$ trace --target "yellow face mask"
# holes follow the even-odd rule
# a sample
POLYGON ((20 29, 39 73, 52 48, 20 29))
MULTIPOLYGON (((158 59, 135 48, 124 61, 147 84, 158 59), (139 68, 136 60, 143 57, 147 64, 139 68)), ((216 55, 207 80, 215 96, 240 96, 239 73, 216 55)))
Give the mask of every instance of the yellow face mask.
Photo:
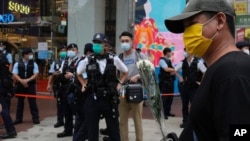
POLYGON ((202 35, 202 30, 204 25, 208 23, 213 20, 214 17, 207 22, 207 23, 203 24, 197 23, 192 25, 188 27, 184 30, 183 38, 185 47, 187 52, 192 55, 199 57, 202 57, 207 50, 211 44, 213 40, 213 39, 217 34, 219 32, 216 32, 214 36, 210 39, 207 38, 202 35))

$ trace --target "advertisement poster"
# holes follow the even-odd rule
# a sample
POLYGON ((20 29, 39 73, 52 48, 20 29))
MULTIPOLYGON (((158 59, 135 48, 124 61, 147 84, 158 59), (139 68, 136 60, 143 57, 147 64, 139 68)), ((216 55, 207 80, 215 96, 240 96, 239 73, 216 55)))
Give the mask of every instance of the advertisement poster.
POLYGON ((168 31, 164 23, 165 19, 176 15, 182 12, 186 4, 186 0, 169 0, 165 1, 153 0, 135 0, 136 4, 135 22, 134 37, 135 35, 134 42, 134 46, 140 49, 143 53, 147 54, 151 62, 157 67, 159 62, 159 58, 164 54, 162 52, 165 47, 170 48, 173 52, 172 58, 173 64, 177 64, 179 62, 183 59, 183 51, 184 45, 182 39, 182 34, 174 34, 168 31))
POLYGON ((238 28, 240 29, 236 29, 236 42, 243 41, 244 41, 245 31, 245 29, 243 28, 238 28))

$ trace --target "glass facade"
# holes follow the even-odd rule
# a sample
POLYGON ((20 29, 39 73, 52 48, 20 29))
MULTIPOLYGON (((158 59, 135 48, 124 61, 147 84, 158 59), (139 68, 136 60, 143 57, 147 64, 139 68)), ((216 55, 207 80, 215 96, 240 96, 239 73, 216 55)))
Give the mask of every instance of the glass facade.
POLYGON ((57 47, 63 44, 66 44, 67 38, 67 22, 68 4, 68 0, 0 0, 0 41, 7 45, 7 47, 11 49, 14 57, 14 61, 17 61, 19 59, 21 50, 23 48, 32 48, 35 53, 37 64, 38 62, 40 70, 42 73, 40 74, 46 74, 47 67, 49 63, 52 59, 56 58, 56 53, 57 47))

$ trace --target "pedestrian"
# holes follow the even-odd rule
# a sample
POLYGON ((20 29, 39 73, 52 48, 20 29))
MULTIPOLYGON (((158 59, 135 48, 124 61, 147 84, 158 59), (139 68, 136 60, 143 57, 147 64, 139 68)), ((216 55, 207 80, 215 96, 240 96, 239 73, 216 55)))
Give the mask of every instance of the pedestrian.
POLYGON ((84 59, 81 64, 77 67, 77 76, 82 86, 82 92, 86 92, 86 97, 84 109, 85 121, 87 123, 88 137, 88 141, 98 141, 99 129, 99 124, 100 116, 103 115, 106 121, 109 136, 110 140, 115 141, 120 141, 119 123, 118 118, 119 118, 118 107, 119 99, 118 94, 118 90, 122 87, 121 83, 125 82, 128 70, 124 64, 118 57, 113 55, 114 54, 105 53, 104 48, 106 42, 105 38, 106 39, 105 35, 101 33, 96 33, 93 38, 93 48, 94 54, 89 57, 84 59), (88 79, 87 83, 83 80, 82 74, 86 72, 87 73, 88 79), (122 74, 120 81, 117 78, 116 71, 119 70, 122 74))
POLYGON ((171 106, 173 101, 174 83, 176 72, 174 68, 171 60, 172 52, 170 48, 167 47, 163 49, 163 54, 164 56, 160 58, 159 64, 160 70, 159 77, 158 75, 159 80, 159 84, 160 92, 163 94, 169 94, 167 95, 162 95, 162 99, 163 105, 164 115, 165 119, 168 119, 169 116, 174 117, 175 117, 175 114, 171 113, 171 106))
POLYGON ((250 55, 250 50, 249 52, 250 44, 248 41, 241 41, 236 43, 236 47, 245 53, 249 55, 250 55))
POLYGON ((182 75, 177 75, 179 80, 178 88, 179 88, 182 104, 182 112, 183 118, 182 122, 180 126, 182 128, 184 128, 187 123, 189 115, 189 103, 192 104, 193 97, 194 97, 197 90, 205 73, 206 69, 206 67, 202 61, 198 58, 186 52, 184 48, 184 60, 177 64, 175 67, 176 72, 182 71, 182 75))
MULTIPOLYGON (((32 50, 29 48, 25 48, 22 52, 22 57, 24 57, 14 64, 12 73, 14 78, 17 82, 16 84, 17 88, 16 89, 16 93, 29 95, 31 96, 35 96, 36 94, 36 80, 39 72, 37 63, 34 61, 33 54, 32 50)), ((34 124, 38 124, 40 123, 39 118, 39 113, 36 101, 36 98, 30 97, 28 97, 30 111, 32 116, 32 120, 34 124)), ((24 101, 25 97, 17 97, 18 99, 16 115, 16 119, 13 124, 18 124, 23 122, 23 121, 24 101)))
MULTIPOLYGON (((74 128, 73 141, 78 141, 82 139, 84 140, 87 139, 87 125, 85 121, 84 108, 86 97, 86 93, 82 93, 81 90, 81 83, 80 83, 77 78, 77 82, 76 84, 78 88, 79 88, 77 92, 78 92, 76 96, 77 101, 76 104, 76 112, 75 123, 74 128)), ((84 49, 84 55, 78 62, 76 66, 77 68, 85 58, 90 56, 90 55, 94 53, 93 48, 93 44, 91 43, 86 43, 84 49)), ((87 75, 88 74, 84 73, 82 75, 85 82, 86 84, 87 82, 87 75)))
MULTIPOLYGON (((120 128, 121 140, 124 141, 128 141, 129 139, 128 122, 129 114, 131 111, 134 123, 136 137, 135 141, 143 141, 143 133, 142 122, 143 104, 143 100, 139 102, 135 103, 132 103, 126 100, 126 98, 120 98, 119 110, 120 116, 120 128)), ((120 46, 123 51, 119 56, 120 58, 124 63, 127 67, 129 71, 126 80, 129 84, 140 84, 140 77, 138 69, 136 65, 136 64, 139 60, 143 60, 147 59, 146 55, 140 52, 137 52, 133 47, 133 35, 129 32, 125 31, 124 30, 119 37, 120 41, 120 46)))
POLYGON ((53 92, 56 99, 57 105, 57 121, 54 125, 55 129, 56 128, 63 126, 64 126, 64 111, 62 97, 63 83, 62 85, 63 76, 59 69, 62 67, 62 64, 67 55, 66 49, 67 47, 66 45, 62 45, 58 50, 58 55, 59 55, 57 60, 53 61, 53 62, 50 67, 49 73, 49 77, 48 81, 47 90, 51 93, 53 92))
POLYGON ((230 131, 230 127, 237 125, 250 125, 250 111, 249 113, 250 101, 249 95, 250 79, 250 57, 244 53, 239 51, 235 45, 235 26, 234 22, 235 16, 235 11, 233 5, 227 0, 189 0, 183 12, 179 15, 166 19, 165 24, 169 31, 176 33, 183 33, 184 44, 187 52, 198 57, 202 57, 208 67, 201 84, 198 89, 191 106, 189 120, 180 137, 180 141, 198 141, 229 141, 233 135, 230 131))
POLYGON ((73 43, 72 43, 67 46, 67 57, 63 62, 61 68, 58 70, 63 73, 62 74, 63 77, 61 81, 62 81, 62 100, 64 111, 65 122, 64 127, 64 131, 60 133, 57 134, 57 137, 60 138, 70 136, 74 135, 73 134, 73 115, 75 115, 75 84, 74 86, 75 81, 77 78, 75 77, 76 69, 76 65, 79 59, 78 54, 78 48, 77 44, 73 43))

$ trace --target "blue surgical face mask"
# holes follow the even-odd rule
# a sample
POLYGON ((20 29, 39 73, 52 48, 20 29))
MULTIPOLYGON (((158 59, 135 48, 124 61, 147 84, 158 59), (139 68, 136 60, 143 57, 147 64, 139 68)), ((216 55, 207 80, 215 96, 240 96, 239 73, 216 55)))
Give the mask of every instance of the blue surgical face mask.
POLYGON ((128 51, 131 47, 130 43, 128 43, 124 42, 126 43, 121 43, 120 47, 121 45, 121 49, 125 50, 123 51, 128 51))
POLYGON ((28 59, 31 60, 33 60, 33 55, 29 55, 28 59))
POLYGON ((95 54, 101 54, 103 50, 102 44, 94 43, 93 46, 93 50, 95 54))
POLYGON ((76 56, 76 52, 70 50, 68 51, 67 52, 67 56, 72 59, 73 58, 76 56))

